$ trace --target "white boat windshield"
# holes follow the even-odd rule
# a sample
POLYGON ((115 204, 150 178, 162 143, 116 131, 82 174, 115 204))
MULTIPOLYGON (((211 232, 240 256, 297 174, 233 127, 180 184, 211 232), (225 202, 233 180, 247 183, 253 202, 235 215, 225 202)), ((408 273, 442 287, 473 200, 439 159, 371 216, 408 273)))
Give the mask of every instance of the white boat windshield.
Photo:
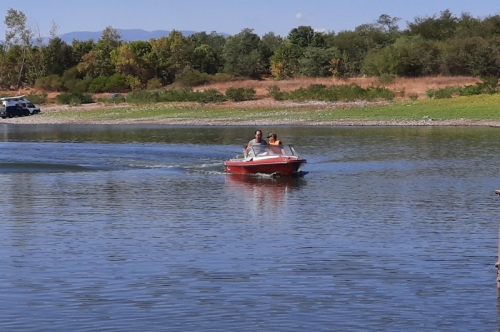
POLYGON ((298 157, 298 155, 294 149, 291 145, 255 145, 250 147, 247 151, 247 157, 253 157, 274 156, 294 156, 298 157))

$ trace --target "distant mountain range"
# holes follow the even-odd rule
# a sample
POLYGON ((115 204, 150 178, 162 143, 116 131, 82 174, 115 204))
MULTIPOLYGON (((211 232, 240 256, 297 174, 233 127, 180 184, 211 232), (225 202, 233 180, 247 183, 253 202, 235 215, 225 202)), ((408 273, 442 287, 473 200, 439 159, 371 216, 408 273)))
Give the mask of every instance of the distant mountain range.
MULTIPOLYGON (((140 29, 115 29, 121 35, 121 39, 125 41, 136 41, 140 40, 147 41, 152 38, 157 39, 163 37, 168 37, 171 31, 163 30, 147 31, 140 29)), ((58 35, 56 36, 68 44, 71 44, 74 39, 81 41, 85 41, 91 39, 96 41, 102 37, 102 31, 95 32, 81 31, 76 31, 58 35)), ((184 30, 180 32, 185 36, 189 36, 193 34, 197 33, 197 31, 184 30)), ((219 33, 224 36, 229 36, 228 34, 224 33, 219 33)))

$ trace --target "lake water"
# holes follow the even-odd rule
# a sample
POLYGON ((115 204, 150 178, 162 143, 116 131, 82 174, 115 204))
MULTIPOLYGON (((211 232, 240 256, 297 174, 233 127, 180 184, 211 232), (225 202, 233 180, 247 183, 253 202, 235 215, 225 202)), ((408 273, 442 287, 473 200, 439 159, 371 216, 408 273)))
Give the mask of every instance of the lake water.
POLYGON ((228 175, 223 172, 222 161, 240 153, 256 128, 244 127, 210 127, 33 125, 0 125, 0 331, 428 331, 498 331, 499 312, 495 285, 500 198, 493 193, 499 187, 500 128, 262 127, 264 132, 274 131, 308 160, 306 177, 293 179, 274 179, 228 175))

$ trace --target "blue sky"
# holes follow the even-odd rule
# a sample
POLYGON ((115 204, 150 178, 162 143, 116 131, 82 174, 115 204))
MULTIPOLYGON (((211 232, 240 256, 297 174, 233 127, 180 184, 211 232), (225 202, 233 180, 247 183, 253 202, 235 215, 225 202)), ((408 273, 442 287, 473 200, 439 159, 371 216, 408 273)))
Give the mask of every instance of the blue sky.
POLYGON ((351 30, 361 24, 375 22, 382 13, 401 18, 399 24, 400 28, 406 28, 406 21, 413 21, 415 17, 431 16, 449 8, 456 16, 465 11, 477 17, 500 14, 500 0, 424 0, 416 1, 394 0, 227 0, 74 0, 19 0, 13 1, 1 0, 0 5, 0 40, 4 39, 6 28, 4 21, 7 10, 11 8, 24 12, 27 17, 29 26, 44 36, 48 36, 53 21, 57 24, 59 34, 76 31, 101 31, 108 26, 118 29, 171 30, 215 31, 235 34, 246 28, 254 29, 255 33, 262 35, 268 32, 274 32, 279 35, 286 36, 290 30, 301 25, 309 26, 322 31, 332 31, 351 30))

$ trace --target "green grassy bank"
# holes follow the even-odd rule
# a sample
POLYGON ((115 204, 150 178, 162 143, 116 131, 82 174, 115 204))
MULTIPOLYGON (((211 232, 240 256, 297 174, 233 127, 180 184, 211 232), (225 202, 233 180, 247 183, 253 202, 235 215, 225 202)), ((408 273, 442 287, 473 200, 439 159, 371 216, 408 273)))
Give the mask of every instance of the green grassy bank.
POLYGON ((44 117, 62 118, 79 120, 83 122, 92 121, 111 121, 142 120, 150 122, 170 120, 214 120, 234 122, 253 120, 274 120, 279 119, 283 122, 300 120, 313 122, 346 120, 359 121, 416 121, 430 119, 435 121, 464 120, 476 121, 481 120, 500 120, 500 94, 481 95, 466 97, 455 97, 451 99, 425 99, 414 101, 407 100, 391 102, 387 105, 380 105, 368 106, 362 103, 342 104, 338 107, 321 105, 307 104, 303 106, 291 106, 285 102, 279 106, 246 108, 236 103, 229 108, 216 105, 184 104, 155 104, 136 106, 104 107, 96 109, 79 110, 75 109, 62 110, 40 114, 44 117))

